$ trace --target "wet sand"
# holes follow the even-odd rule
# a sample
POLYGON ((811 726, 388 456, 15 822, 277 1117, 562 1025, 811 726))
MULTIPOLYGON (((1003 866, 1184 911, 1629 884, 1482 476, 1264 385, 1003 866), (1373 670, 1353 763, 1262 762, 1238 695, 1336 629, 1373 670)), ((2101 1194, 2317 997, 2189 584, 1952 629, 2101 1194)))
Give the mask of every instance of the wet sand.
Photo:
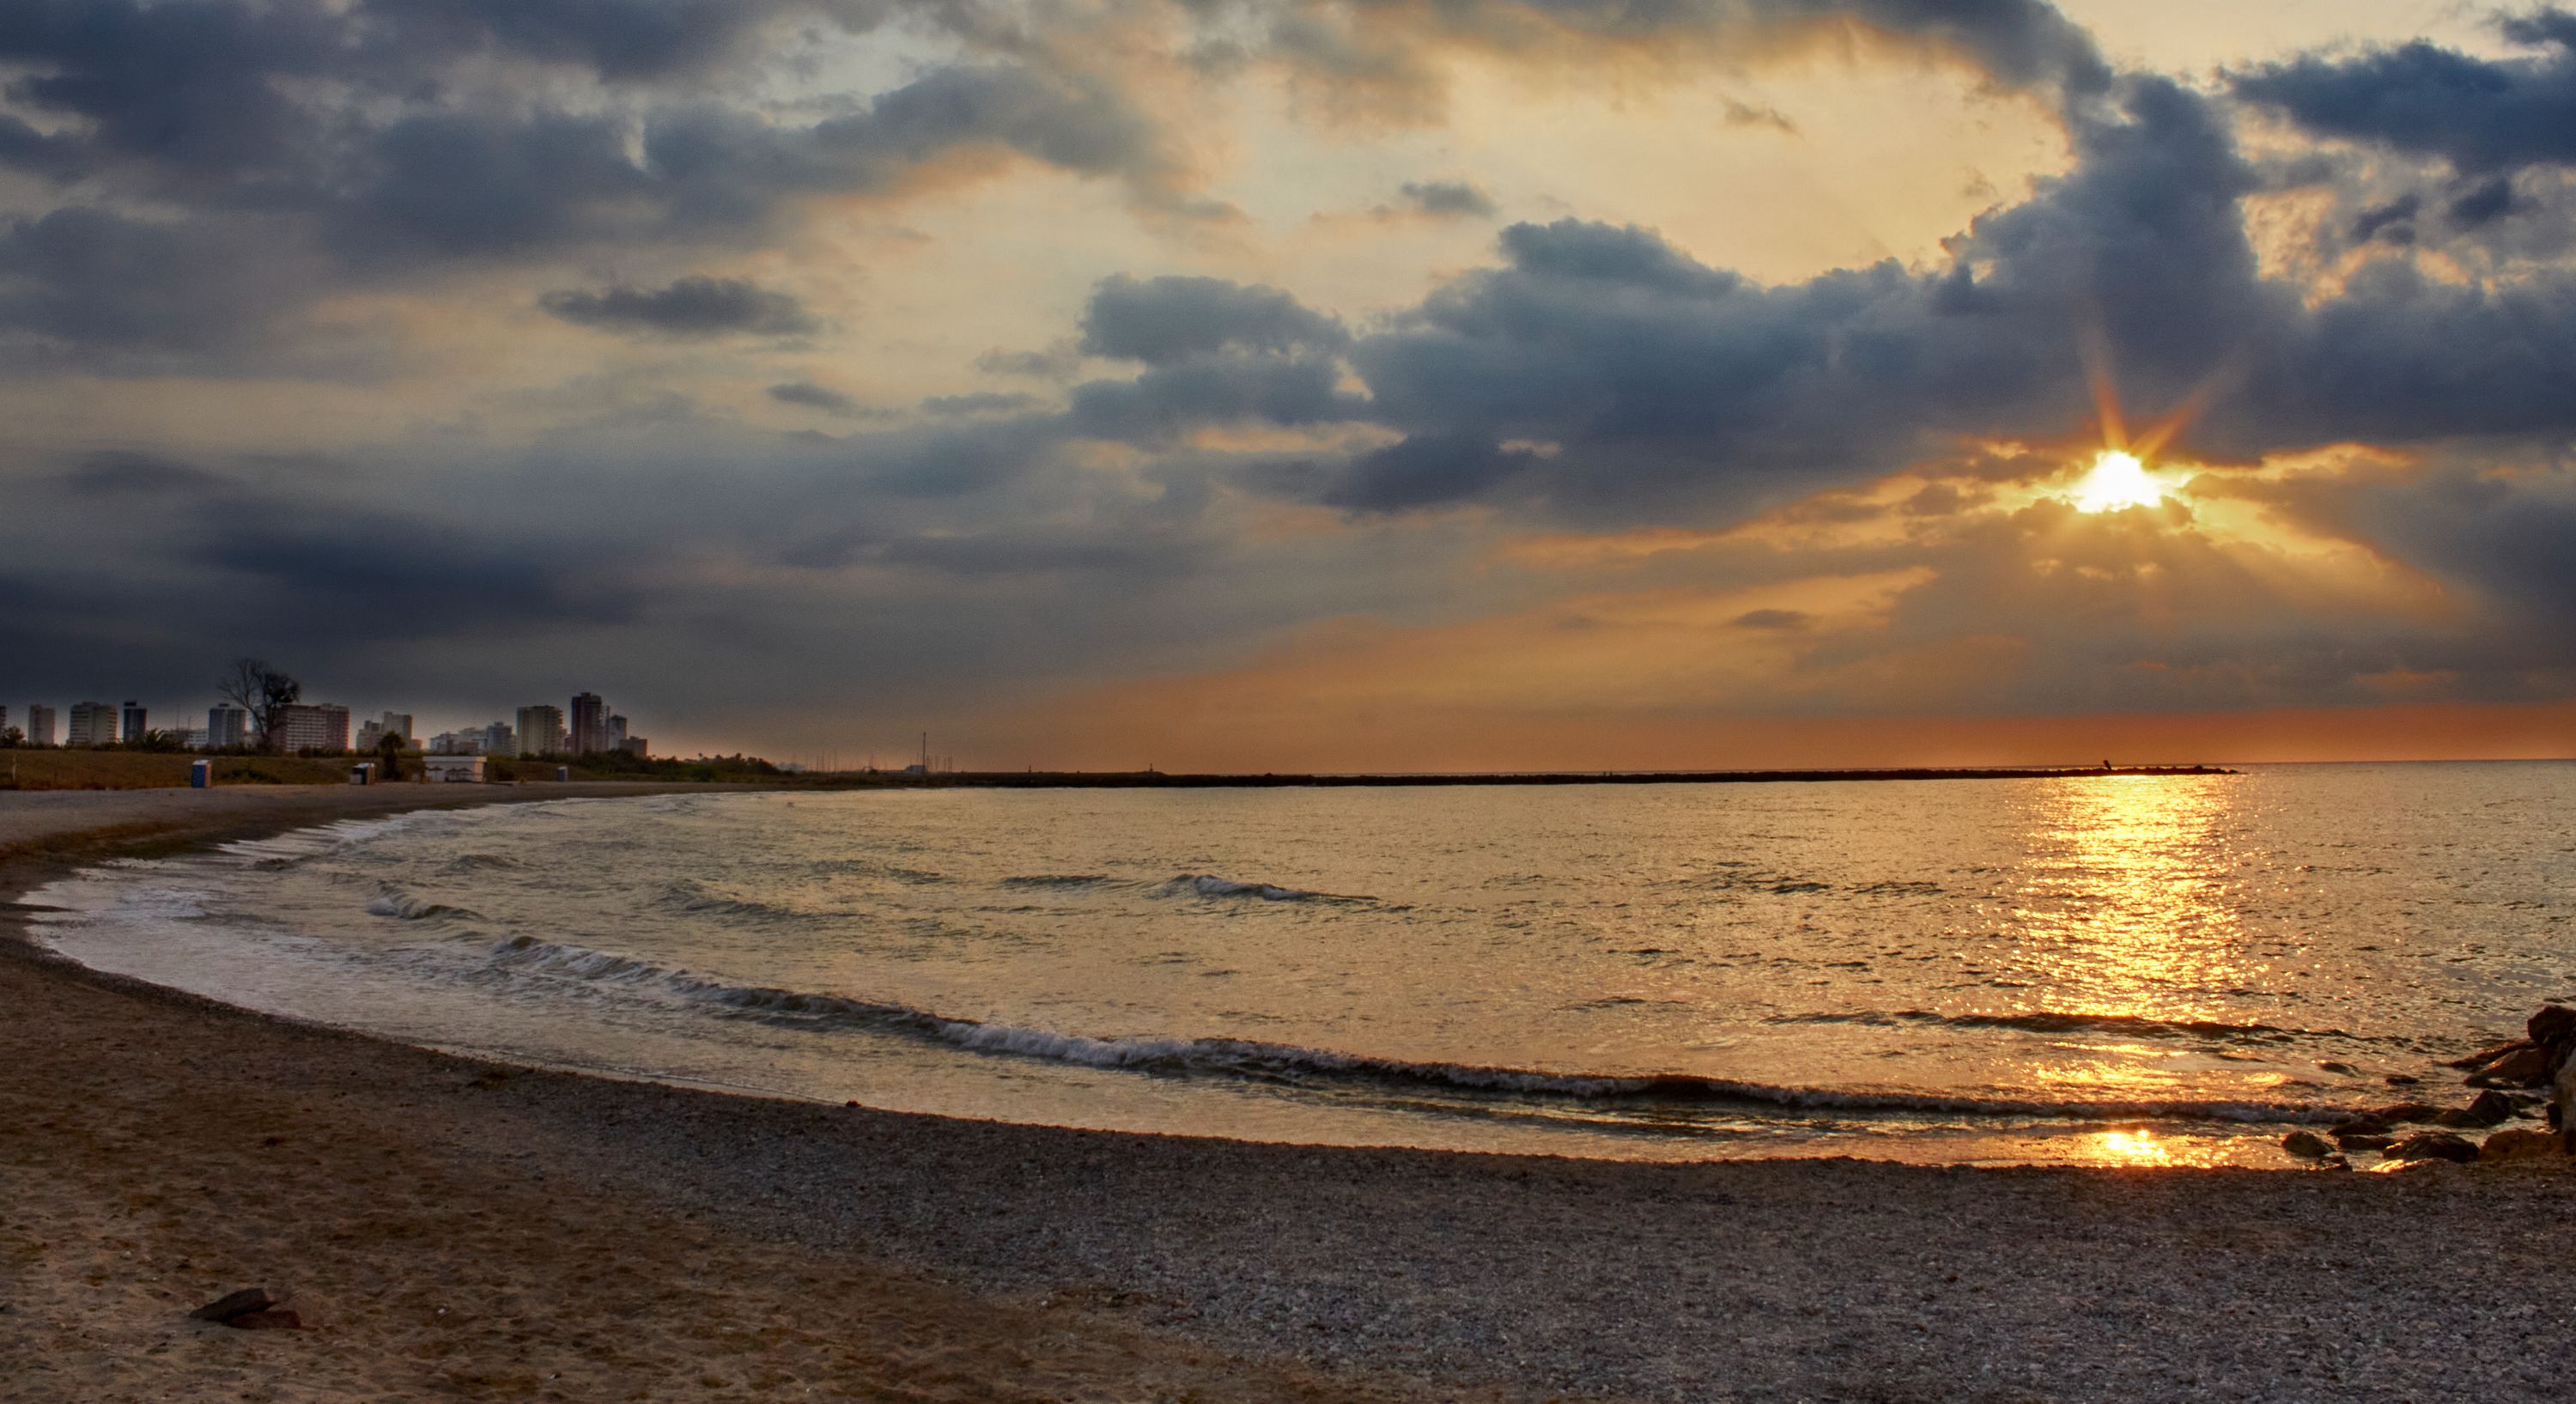
MULTIPOLYGON (((1387 1400, 1481 1398, 1995 1400, 2559 1398, 2576 1303, 2564 1289, 2576 1176, 2559 1162, 2354 1173, 1927 1169, 1837 1160, 1669 1166, 1255 1145, 942 1120, 509 1069, 245 1014, 67 966, 30 950, 0 912, 0 1400, 817 1399, 1387 1400), (286 1295, 313 1329, 246 1333, 184 1320, 187 1309, 250 1284, 286 1295)), ((431 802, 643 792, 638 785, 469 791, 406 787, 0 795, 0 899, 115 843, 171 846, 431 802)))

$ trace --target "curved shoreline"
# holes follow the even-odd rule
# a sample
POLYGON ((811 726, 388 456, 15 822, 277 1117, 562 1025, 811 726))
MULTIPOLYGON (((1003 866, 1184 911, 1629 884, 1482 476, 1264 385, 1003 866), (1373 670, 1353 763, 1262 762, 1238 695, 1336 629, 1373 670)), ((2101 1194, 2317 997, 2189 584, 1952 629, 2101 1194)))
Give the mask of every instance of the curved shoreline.
MULTIPOLYGON (((2576 1206, 2576 1174, 2534 1164, 2376 1176, 2233 1171, 1975 1170, 1810 1160, 1654 1165, 1428 1151, 1310 1148, 962 1121, 495 1067, 346 1032, 283 1022, 81 968, 31 948, 14 911, 0 910, 0 1284, 0 1356, 39 1361, 37 1398, 148 1398, 276 1372, 314 1400, 378 1390, 503 1395, 514 1370, 571 1398, 622 1397, 621 1381, 651 1379, 653 1398, 756 1398, 761 1371, 828 1391, 904 1383, 934 1397, 1134 1396, 1148 1379, 1221 1399, 1457 1397, 1459 1389, 1640 1398, 2100 1399, 2302 1392, 2344 1398, 2545 1397, 2558 1383, 2546 1360, 2571 1323, 2547 1226, 2576 1206), (323 1329, 289 1341, 244 1341, 177 1322, 188 1306, 252 1281, 302 1295, 323 1329), (707 1330, 771 1337, 685 1380, 670 1361, 708 1356, 707 1330), (2439 1271, 2390 1272, 2393 1245, 2442 1244, 2439 1271), (447 1319, 411 1303, 465 1294, 447 1319), (168 1301, 135 1286, 146 1262, 168 1301)), ((658 792, 665 786, 541 787, 499 794, 221 791, 0 798, 0 902, 115 846, 193 847, 354 815, 433 805, 658 792)))

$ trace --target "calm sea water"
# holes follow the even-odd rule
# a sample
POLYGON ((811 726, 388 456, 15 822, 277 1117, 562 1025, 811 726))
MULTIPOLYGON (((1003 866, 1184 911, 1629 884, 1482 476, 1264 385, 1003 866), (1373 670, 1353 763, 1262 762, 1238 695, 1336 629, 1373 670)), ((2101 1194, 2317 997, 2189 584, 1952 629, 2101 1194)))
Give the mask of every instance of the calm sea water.
POLYGON ((510 1059, 909 1110, 1106 1128, 1633 1158, 1846 1154, 1943 1161, 2281 1163, 2281 1130, 2424 1092, 2453 1099, 2458 1075, 2437 1061, 2511 1032, 2538 1002, 2576 995, 2576 766, 2488 765, 2266 767, 2241 776, 1649 787, 720 795, 545 803, 344 824, 183 860, 116 864, 51 888, 50 940, 78 959, 254 1007, 510 1059))

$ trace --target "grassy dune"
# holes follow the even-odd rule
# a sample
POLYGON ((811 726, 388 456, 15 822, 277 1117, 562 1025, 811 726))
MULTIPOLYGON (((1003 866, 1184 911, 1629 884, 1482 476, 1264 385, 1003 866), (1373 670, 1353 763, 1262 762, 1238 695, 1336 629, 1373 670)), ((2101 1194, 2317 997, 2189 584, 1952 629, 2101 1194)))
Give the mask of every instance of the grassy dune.
MULTIPOLYGON (((187 786, 192 756, 186 754, 90 750, 14 748, 0 751, 0 790, 115 790, 187 786)), ((216 784, 309 784, 345 782, 351 761, 324 758, 220 756, 212 758, 216 784)))

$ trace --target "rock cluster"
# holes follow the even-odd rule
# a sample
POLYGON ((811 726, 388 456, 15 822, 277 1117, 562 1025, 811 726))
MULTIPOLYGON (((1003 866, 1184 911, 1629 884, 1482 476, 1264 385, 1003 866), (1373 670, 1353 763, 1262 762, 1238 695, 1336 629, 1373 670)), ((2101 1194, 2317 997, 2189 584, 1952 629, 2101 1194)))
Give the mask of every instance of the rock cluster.
POLYGON ((2525 1036, 2449 1062, 2466 1071, 2464 1082, 2481 1090, 2465 1107, 2447 1108, 2416 1102, 2394 1104, 2349 1118, 2323 1136, 2302 1129, 2284 1136, 2283 1148, 2295 1158, 2340 1165, 2348 1153, 2373 1151, 2391 1163, 2439 1159, 2453 1162, 2494 1161, 2576 1153, 2576 1121, 2566 1110, 2576 1103, 2576 1009, 2550 1004, 2529 1017, 2525 1036), (2546 1090, 2548 1130, 2516 1128, 2493 1131, 2480 1145, 2455 1132, 2487 1128, 2532 1114, 2546 1090), (2398 1128, 2410 1125, 2449 1128, 2403 1133, 2398 1128))

